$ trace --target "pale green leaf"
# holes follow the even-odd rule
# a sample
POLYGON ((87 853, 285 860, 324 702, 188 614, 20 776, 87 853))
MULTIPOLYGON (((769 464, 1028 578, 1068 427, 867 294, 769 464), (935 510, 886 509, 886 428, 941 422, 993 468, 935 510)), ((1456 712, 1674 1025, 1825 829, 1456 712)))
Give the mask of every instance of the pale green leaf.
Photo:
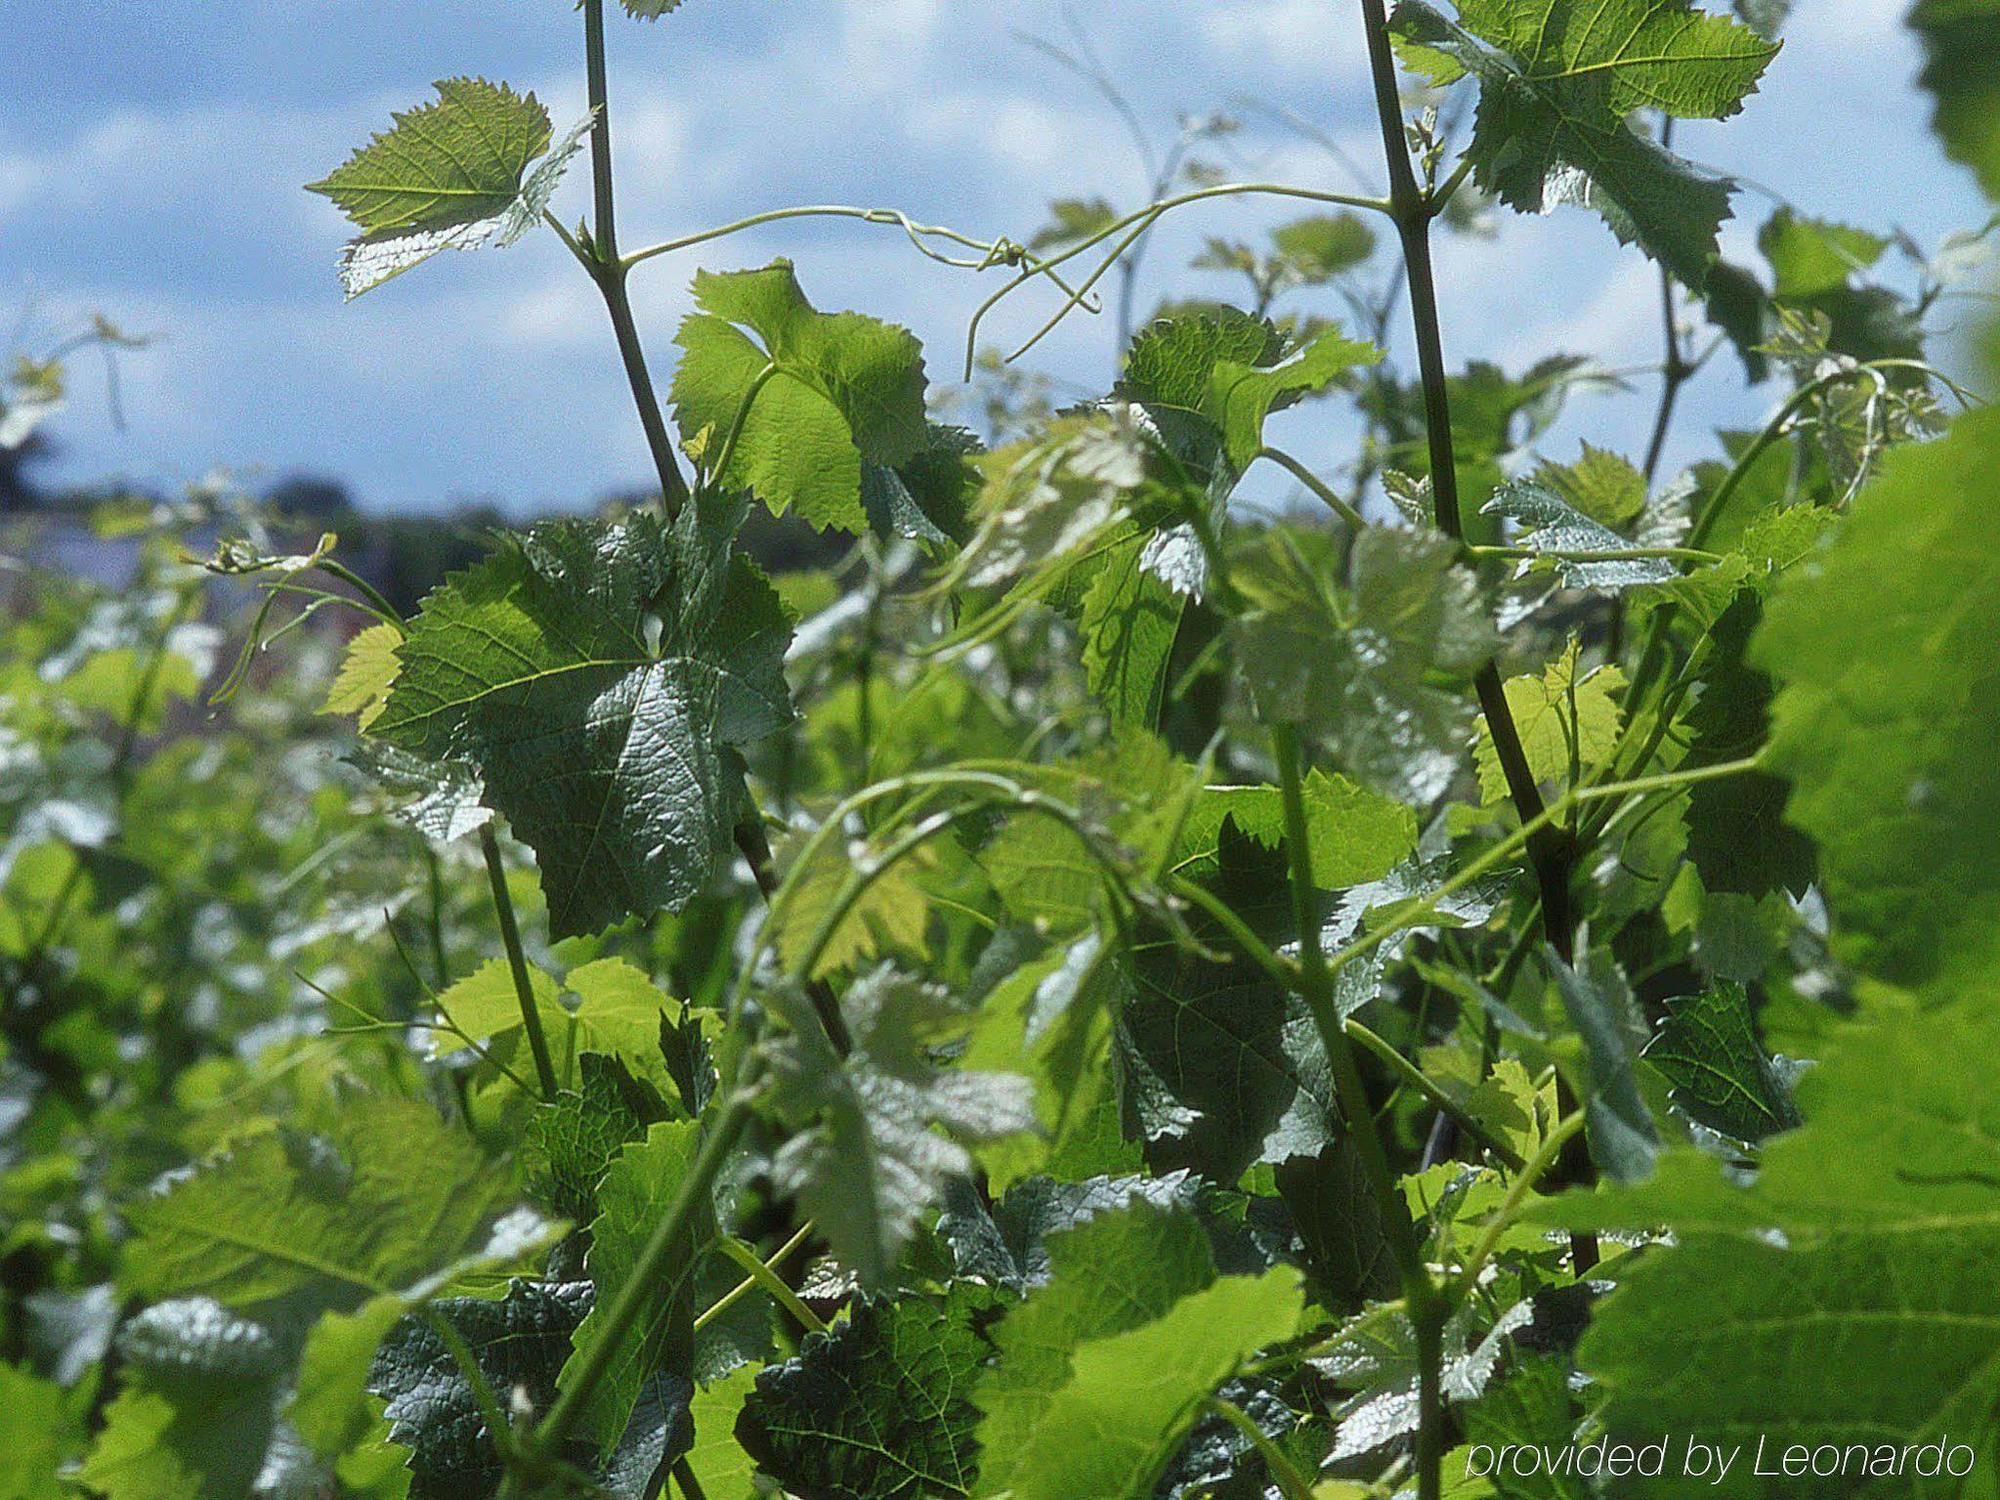
POLYGON ((676 339, 685 352, 671 390, 683 438, 707 465, 719 462, 740 413, 745 414, 725 472, 714 478, 723 486, 752 492, 777 514, 793 510, 815 527, 861 532, 869 525, 862 499, 863 464, 893 468, 920 453, 930 442, 921 344, 908 331, 855 313, 821 314, 807 301, 787 260, 757 271, 697 274, 693 289, 697 311, 684 320, 676 339))

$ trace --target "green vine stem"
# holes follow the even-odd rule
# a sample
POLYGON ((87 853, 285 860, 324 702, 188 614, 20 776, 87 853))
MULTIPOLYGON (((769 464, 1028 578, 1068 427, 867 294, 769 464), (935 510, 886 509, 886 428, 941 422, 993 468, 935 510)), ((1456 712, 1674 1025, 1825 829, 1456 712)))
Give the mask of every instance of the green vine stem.
MULTIPOLYGON (((1384 0, 1361 0, 1375 97, 1391 191, 1390 200, 1403 251, 1420 367, 1436 524, 1454 539, 1463 539, 1448 388, 1429 236, 1436 210, 1415 180, 1405 139, 1384 0)), ((1527 847, 1540 895, 1543 935, 1566 960, 1575 954, 1576 922, 1570 887, 1577 850, 1570 834, 1543 819, 1543 802, 1509 706, 1497 666, 1490 663, 1475 677, 1475 689, 1511 799, 1523 827, 1538 827, 1527 847)), ((1571 1235, 1572 1269, 1580 1276, 1597 1262, 1596 1237, 1580 1232, 1571 1235)), ((1562 1164, 1569 1181, 1590 1181, 1594 1170, 1580 1138, 1562 1164)), ((1566 1110, 1573 1101, 1558 1100, 1566 1110)))
MULTIPOLYGON (((751 1249, 733 1236, 724 1235, 717 1243, 717 1249, 744 1270, 748 1281, 768 1294, 807 1332, 822 1333, 827 1332, 827 1325, 772 1268, 751 1249)), ((802 1230, 792 1243, 796 1246, 806 1231, 802 1230)), ((780 1260, 786 1252, 780 1251, 780 1260)))
POLYGON ((653 386, 630 302, 627 284, 629 269, 618 254, 612 155, 612 128, 608 97, 604 0, 584 0, 588 100, 593 119, 591 146, 594 215, 586 264, 602 294, 661 485, 664 503, 670 518, 689 499, 688 487, 677 463, 663 413, 653 386))
MULTIPOLYGON (((602 1335, 575 1362, 575 1367, 554 1405, 523 1445, 528 1468, 549 1462, 559 1451, 618 1357, 642 1311, 659 1293, 659 1282, 698 1206, 712 1193, 714 1182, 754 1116, 753 1093, 740 1089, 723 1105, 667 1212, 655 1225, 608 1310, 602 1335)), ((516 1470, 501 1489, 502 1500, 520 1493, 516 1470)))
POLYGON ((525 955, 497 836, 490 820, 480 827, 481 848, 509 967, 542 1094, 546 1100, 554 1100, 560 1087, 548 1046, 525 955))
POLYGON ((1419 1352, 1420 1423, 1417 1440, 1419 1500, 1440 1500, 1443 1441, 1440 1355, 1444 1308, 1422 1256, 1422 1249, 1392 1168, 1337 1003, 1331 970, 1322 947, 1296 728, 1285 724, 1273 728, 1272 737, 1283 803, 1293 909, 1300 951, 1300 971, 1305 999, 1327 1054, 1340 1110, 1359 1153, 1396 1261, 1419 1352))

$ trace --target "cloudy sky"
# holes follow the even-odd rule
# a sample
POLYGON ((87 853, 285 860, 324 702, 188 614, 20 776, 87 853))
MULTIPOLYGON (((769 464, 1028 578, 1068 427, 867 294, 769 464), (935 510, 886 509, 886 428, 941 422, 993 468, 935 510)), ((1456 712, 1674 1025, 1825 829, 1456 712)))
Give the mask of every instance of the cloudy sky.
MULTIPOLYGON (((448 73, 479 73, 539 91, 562 124, 582 113, 581 32, 569 0, 80 1, 10 8, 0 75, 0 340, 28 309, 30 341, 97 307, 160 342, 125 363, 126 431, 115 431, 87 368, 61 425, 58 477, 177 484, 220 464, 266 480, 299 471, 341 477, 370 508, 422 510, 488 497, 517 512, 581 504, 648 471, 593 290, 547 233, 507 251, 445 257, 343 308, 331 271, 344 224, 331 206, 298 190, 448 73)), ((666 24, 615 23, 612 41, 622 232, 628 247, 792 202, 880 204, 987 235, 1028 236, 1057 194, 1139 201, 1143 181, 1129 140, 1101 99, 1019 39, 1068 36, 1059 0, 692 0, 666 24)), ((1930 243, 1983 217, 1976 193, 1930 142, 1901 0, 1799 0, 1786 47, 1742 117, 1683 130, 1676 147, 1818 213, 1930 243)), ((1177 116, 1251 96, 1309 119, 1370 174, 1380 169, 1359 26, 1352 0, 1076 0, 1070 9, 1151 130, 1170 136, 1177 116)), ((1502 220, 1495 241, 1447 244, 1440 264, 1449 353, 1521 367, 1552 351, 1586 352, 1617 368, 1659 358, 1655 274, 1582 210, 1502 220)), ((919 259, 893 230, 811 221, 773 228, 650 263, 635 283, 644 333, 663 364, 695 264, 727 269, 790 254, 820 307, 858 307, 912 326, 927 342, 933 378, 951 379, 969 312, 995 283, 919 259)), ((1143 303, 1167 292, 1221 294, 1223 281, 1180 269, 1204 235, 1282 219, 1284 208, 1236 203, 1186 209, 1152 251, 1143 303)), ((1366 189, 1323 146, 1258 122, 1233 140, 1231 171, 1337 190, 1366 189)), ((1699 457, 1714 424, 1754 419, 1766 402, 1719 359, 1692 395, 1673 458, 1699 457)), ((1637 448, 1653 401, 1647 391, 1576 404, 1548 445, 1566 455, 1581 437, 1637 448)), ((1107 323, 1077 318, 1030 360, 1058 378, 1101 386, 1112 370, 1107 323)), ((1287 443, 1316 458, 1335 458, 1343 433, 1311 407, 1288 415, 1287 443)), ((1772 198, 1746 190, 1724 242, 1743 255, 1772 198)), ((1029 332, 1047 307, 1025 296, 996 326, 996 336, 1029 332)), ((574 220, 587 191, 579 171, 558 204, 574 220)))

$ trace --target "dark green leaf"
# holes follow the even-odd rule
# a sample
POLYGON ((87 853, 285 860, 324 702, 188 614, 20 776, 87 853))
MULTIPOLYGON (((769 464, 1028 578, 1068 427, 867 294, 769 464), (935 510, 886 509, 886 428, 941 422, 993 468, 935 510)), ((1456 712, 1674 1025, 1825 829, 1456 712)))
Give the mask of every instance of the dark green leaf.
POLYGON ((1666 1001, 1668 1014, 1643 1055, 1672 1082, 1672 1101, 1698 1123, 1753 1146, 1774 1132, 1795 1127, 1800 1122, 1788 1089, 1759 1042, 1747 992, 1741 984, 1730 983, 1666 1001))
POLYGON ((907 1500, 970 1494, 977 1462, 973 1430, 979 1414, 970 1400, 974 1379, 991 1350, 979 1327, 992 1306, 991 1293, 961 1285, 939 1307, 916 1297, 858 1302, 849 1320, 829 1333, 807 1335, 798 1357, 760 1372, 736 1426, 737 1438, 760 1466, 791 1490, 825 1500, 907 1500))
POLYGON ((1679 118, 1721 119, 1736 113, 1778 48, 1738 22, 1693 9, 1687 0, 1618 0, 1589 4, 1565 0, 1458 0, 1456 22, 1419 0, 1406 0, 1397 8, 1395 26, 1408 45, 1405 61, 1441 84, 1471 72, 1482 84, 1470 155, 1478 185, 1521 211, 1539 213, 1565 202, 1581 202, 1597 210, 1622 241, 1636 241, 1691 288, 1703 286, 1721 220, 1728 215, 1729 187, 1632 130, 1626 118, 1638 110, 1658 110, 1679 118))
POLYGON ((564 521, 539 526, 430 595, 400 650, 402 671, 373 734, 431 759, 468 759, 483 772, 487 799, 537 853, 556 936, 593 931, 629 915, 685 905, 728 851, 741 797, 741 772, 733 751, 773 732, 792 717, 782 666, 791 620, 758 569, 729 550, 734 517, 689 503, 670 526, 642 514, 619 526, 564 521))

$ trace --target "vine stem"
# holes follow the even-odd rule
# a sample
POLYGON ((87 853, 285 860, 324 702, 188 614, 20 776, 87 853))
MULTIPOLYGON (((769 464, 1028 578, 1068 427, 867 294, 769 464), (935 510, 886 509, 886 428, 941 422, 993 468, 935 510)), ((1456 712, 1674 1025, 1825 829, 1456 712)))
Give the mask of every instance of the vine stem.
POLYGON ((560 1088, 551 1057, 525 955, 496 834, 490 820, 480 826, 481 848, 512 978, 543 1098, 554 1101, 560 1088))
POLYGON ((523 1446, 530 1464, 546 1463, 555 1456, 619 1355, 635 1322, 649 1303, 659 1295, 659 1283, 696 1209, 712 1191, 715 1180, 753 1117, 753 1094, 740 1090, 724 1105, 665 1215, 657 1222, 609 1308, 603 1333, 583 1352, 569 1384, 523 1446))
POLYGON ((1440 1357, 1445 1306, 1431 1277, 1367 1095, 1337 1003, 1330 966, 1322 946, 1296 727, 1282 723, 1271 731, 1283 803, 1293 908, 1299 943, 1301 988, 1329 1060, 1339 1107, 1359 1153, 1396 1260, 1419 1352, 1420 1422, 1417 1441, 1419 1500, 1440 1500, 1443 1441, 1440 1357))
MULTIPOLYGON (((1361 0, 1375 98, 1390 186, 1390 207, 1403 249, 1421 377, 1436 523, 1450 538, 1463 541, 1448 388, 1429 236, 1437 209, 1417 184, 1406 144, 1384 0, 1361 0)), ((1547 821, 1539 788, 1529 764, 1496 666, 1489 662, 1475 677, 1475 688, 1515 810, 1524 828, 1536 828, 1526 844, 1540 894, 1543 934, 1550 945, 1567 959, 1575 954, 1576 921, 1569 887, 1576 851, 1572 835, 1547 821)), ((1597 1262, 1596 1237, 1580 1233, 1571 1236, 1572 1268, 1579 1276, 1597 1262)), ((1587 1183, 1594 1176, 1586 1148, 1578 1138, 1562 1165, 1568 1180, 1587 1183)), ((1574 1102, 1559 1100, 1566 1112, 1574 1102)))
POLYGON ((586 264, 603 297, 662 489, 664 507, 671 519, 688 500, 690 491, 678 465, 646 361, 627 290, 629 267, 618 254, 603 0, 584 0, 588 100, 593 118, 591 141, 594 215, 586 264))

